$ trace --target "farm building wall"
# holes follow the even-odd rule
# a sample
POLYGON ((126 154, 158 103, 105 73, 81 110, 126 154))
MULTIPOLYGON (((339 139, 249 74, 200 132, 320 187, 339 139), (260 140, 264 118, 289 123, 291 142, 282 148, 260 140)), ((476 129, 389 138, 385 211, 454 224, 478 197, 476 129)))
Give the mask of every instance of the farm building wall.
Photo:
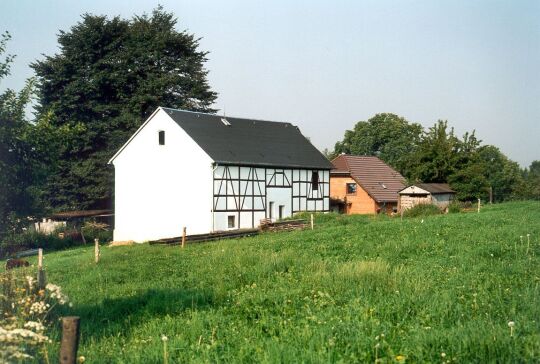
POLYGON ((399 199, 399 208, 402 210, 406 210, 420 204, 433 204, 440 208, 441 210, 445 210, 453 199, 453 194, 431 194, 425 190, 426 194, 421 194, 417 192, 416 194, 400 194, 399 199))
POLYGON ((353 178, 341 176, 332 176, 330 180, 330 196, 333 198, 337 198, 342 200, 346 198, 347 202, 351 204, 346 209, 346 214, 375 214, 377 211, 377 204, 361 186, 357 184, 353 178), (355 194, 347 194, 347 183, 355 183, 357 187, 355 194))
POLYGON ((406 195, 404 194, 399 196, 400 200, 399 206, 400 204, 400 209, 405 210, 406 210, 420 204, 431 204, 432 202, 432 198, 430 194, 414 195, 406 195))
POLYGON ((206 233, 211 231, 212 223, 212 160, 193 140, 190 136, 169 117, 165 111, 159 109, 147 122, 116 157, 113 162, 115 169, 115 222, 114 241, 132 240, 140 242, 178 236, 182 235, 182 227, 187 227, 188 234, 206 233), (163 138, 163 145, 160 145, 160 131, 163 138))
POLYGON ((217 165, 214 171, 213 231, 220 231, 241 228, 253 228, 259 226, 261 219, 269 218, 276 220, 292 216, 295 212, 308 211, 316 211, 325 212, 329 210, 329 170, 296 169, 284 168, 270 168, 230 165, 217 165), (313 189, 312 177, 315 172, 318 177, 317 189, 313 189))
POLYGON ((446 209, 452 200, 453 198, 453 194, 436 194, 434 195, 433 196, 433 203, 437 205, 442 210, 446 209))

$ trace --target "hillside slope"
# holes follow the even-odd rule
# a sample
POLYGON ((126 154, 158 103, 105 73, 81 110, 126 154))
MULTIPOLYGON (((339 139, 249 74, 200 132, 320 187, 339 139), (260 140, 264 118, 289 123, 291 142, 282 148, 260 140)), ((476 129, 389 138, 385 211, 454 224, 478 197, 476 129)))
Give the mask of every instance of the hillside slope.
POLYGON ((96 266, 93 262, 93 248, 85 247, 46 255, 45 263, 50 281, 62 286, 75 305, 66 314, 80 315, 82 322, 81 354, 87 358, 86 363, 109 362, 163 362, 162 334, 168 336, 167 349, 170 362, 260 362, 373 362, 377 359, 387 362, 405 361, 418 362, 532 362, 540 360, 540 204, 535 201, 488 206, 479 213, 465 213, 403 220, 378 217, 325 215, 316 217, 316 230, 287 233, 270 233, 250 238, 189 246, 185 248, 143 245, 102 249, 102 261, 96 266), (509 321, 516 322, 512 337, 508 325, 509 321), (527 233, 531 244, 527 248, 527 233))

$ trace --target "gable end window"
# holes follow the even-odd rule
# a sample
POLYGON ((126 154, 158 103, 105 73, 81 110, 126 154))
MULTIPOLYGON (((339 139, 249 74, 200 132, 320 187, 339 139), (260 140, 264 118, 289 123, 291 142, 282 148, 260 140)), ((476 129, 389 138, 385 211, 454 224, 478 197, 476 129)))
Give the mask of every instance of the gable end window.
POLYGON ((165 145, 165 131, 159 131, 158 134, 159 145, 165 145))
POLYGON ((312 190, 314 191, 318 190, 319 186, 319 175, 317 171, 313 171, 312 174, 311 178, 312 190))
POLYGON ((355 195, 357 190, 357 184, 355 183, 347 183, 346 186, 346 193, 349 195, 355 195))

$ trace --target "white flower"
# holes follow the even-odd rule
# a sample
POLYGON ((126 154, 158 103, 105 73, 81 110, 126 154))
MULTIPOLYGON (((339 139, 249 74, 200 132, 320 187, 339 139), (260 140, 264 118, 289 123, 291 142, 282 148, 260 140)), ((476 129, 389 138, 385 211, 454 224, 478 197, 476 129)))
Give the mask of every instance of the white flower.
POLYGON ((515 322, 513 321, 509 321, 508 324, 509 327, 512 328, 515 326, 515 322))
POLYGON ((446 353, 442 352, 441 355, 442 358, 445 358, 446 357, 446 353))
POLYGON ((45 329, 43 325, 39 322, 33 321, 29 321, 24 324, 24 326, 25 328, 30 329, 36 331, 42 331, 45 329))
POLYGON ((32 276, 26 276, 26 278, 29 288, 32 289, 34 284, 35 280, 32 276))
POLYGON ((161 336, 161 340, 164 342, 168 341, 168 337, 162 334, 161 336))

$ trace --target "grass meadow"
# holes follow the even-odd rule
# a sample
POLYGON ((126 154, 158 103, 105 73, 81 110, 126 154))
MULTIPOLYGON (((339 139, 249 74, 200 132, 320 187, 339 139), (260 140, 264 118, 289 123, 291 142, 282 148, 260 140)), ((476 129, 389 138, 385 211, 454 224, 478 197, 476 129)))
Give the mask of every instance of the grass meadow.
MULTIPOLYGON (((193 245, 187 247, 142 245, 110 248, 103 247, 100 264, 95 266, 92 246, 46 254, 44 262, 49 280, 63 287, 74 305, 61 313, 80 316, 82 333, 79 354, 85 356, 87 363, 157 363, 165 361, 162 334, 168 337, 165 350, 168 362, 306 362, 366 362, 499 363, 540 362, 540 202, 516 202, 486 206, 479 214, 475 212, 403 219, 385 217, 316 215, 315 230, 263 234, 256 237, 193 245), (511 333, 509 321, 516 323, 511 333)), ((51 357, 55 357, 58 347, 53 344, 50 349, 51 357)))

